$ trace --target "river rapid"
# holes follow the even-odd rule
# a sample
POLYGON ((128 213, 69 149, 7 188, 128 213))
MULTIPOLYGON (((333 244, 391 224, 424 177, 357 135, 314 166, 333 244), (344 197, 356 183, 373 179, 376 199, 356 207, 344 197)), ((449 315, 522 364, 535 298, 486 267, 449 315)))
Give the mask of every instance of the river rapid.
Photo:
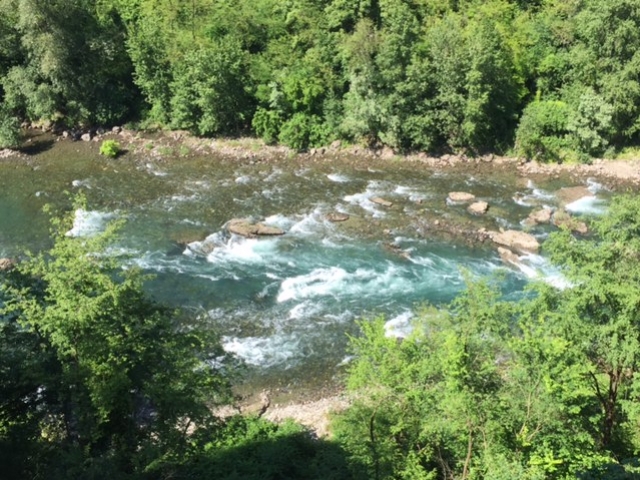
MULTIPOLYGON (((147 283, 148 292, 158 300, 200 316, 219 332, 225 349, 237 355, 248 367, 246 382, 255 389, 267 385, 287 390, 333 384, 349 359, 348 334, 357 334, 357 320, 385 316, 388 335, 406 335, 416 308, 426 303, 441 304, 451 301, 464 287, 464 271, 477 278, 503 270, 502 287, 506 297, 517 298, 532 278, 562 283, 561 275, 540 255, 526 255, 518 268, 505 268, 492 244, 471 244, 463 238, 438 234, 434 225, 450 221, 475 229, 523 229, 522 220, 541 205, 558 206, 555 190, 576 183, 565 178, 543 179, 521 178, 512 169, 487 166, 439 170, 406 161, 323 156, 319 157, 286 156, 261 160, 259 151, 247 161, 210 155, 159 158, 139 151, 113 160, 98 156, 98 143, 59 141, 46 137, 35 138, 30 155, 0 160, 0 256, 19 257, 26 249, 39 250, 49 245, 47 216, 41 211, 46 202, 65 210, 71 207, 68 193, 82 191, 88 198, 89 210, 75 212, 74 236, 91 235, 101 231, 111 219, 126 219, 122 234, 109 253, 123 258, 124 267, 136 265, 155 277, 147 283), (248 239, 228 234, 223 226, 229 219, 250 217, 287 232, 279 237, 248 239), (489 212, 480 218, 467 213, 466 206, 446 202, 448 191, 467 191, 490 204, 489 212), (350 215, 346 222, 331 223, 326 216, 334 211, 350 215), (384 207, 371 200, 379 196, 393 205, 384 207)), ((582 181, 597 196, 568 206, 575 214, 596 213, 605 208, 608 191, 592 179, 582 181)), ((531 229, 542 242, 551 229, 547 226, 531 229)))

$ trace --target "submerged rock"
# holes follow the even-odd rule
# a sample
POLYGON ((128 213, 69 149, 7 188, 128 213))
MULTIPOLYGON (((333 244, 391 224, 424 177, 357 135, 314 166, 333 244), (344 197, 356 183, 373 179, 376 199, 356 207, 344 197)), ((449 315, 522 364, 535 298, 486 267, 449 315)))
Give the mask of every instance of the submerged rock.
POLYGON ((521 252, 530 252, 537 253, 539 249, 540 245, 537 239, 533 235, 520 231, 508 230, 501 232, 491 232, 490 237, 494 243, 510 249, 521 252))
POLYGON ((562 207, 563 206, 572 203, 585 197, 592 197, 596 196, 586 187, 584 186, 577 186, 573 187, 568 187, 562 188, 555 193, 562 207))
POLYGON ((285 232, 279 228, 265 225, 261 223, 254 223, 247 219, 233 219, 228 222, 226 227, 229 232, 232 233, 249 238, 253 238, 259 236, 276 236, 283 235, 285 232))
POLYGON ((465 192, 450 192, 448 195, 447 199, 452 202, 463 203, 470 202, 474 200, 475 199, 475 195, 465 192))
POLYGON ((488 211, 489 207, 488 203, 483 201, 478 201, 480 202, 475 202, 468 207, 467 209, 471 214, 476 215, 482 215, 486 213, 488 211))

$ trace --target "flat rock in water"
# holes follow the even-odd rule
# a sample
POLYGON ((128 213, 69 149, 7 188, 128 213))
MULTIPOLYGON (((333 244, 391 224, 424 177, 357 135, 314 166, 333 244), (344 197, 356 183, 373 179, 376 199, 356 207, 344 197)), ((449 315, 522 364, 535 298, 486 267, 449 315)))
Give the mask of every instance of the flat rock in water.
POLYGON ((339 222, 343 222, 349 219, 351 217, 347 214, 338 212, 332 212, 326 215, 327 220, 334 223, 339 222))
POLYGON ((473 201, 475 199, 475 195, 465 192, 450 192, 447 197, 449 201, 454 202, 464 203, 473 201))
POLYGON ((249 220, 245 219, 232 219, 227 224, 227 230, 232 233, 249 238, 253 238, 259 236, 273 236, 284 235, 284 231, 276 227, 267 226, 261 223, 253 223, 249 220))
POLYGON ((481 215, 485 214, 488 210, 489 206, 487 202, 482 201, 478 201, 470 205, 467 209, 471 214, 476 215, 481 215))
POLYGON ((531 252, 535 253, 538 252, 540 245, 537 239, 533 235, 520 231, 509 230, 502 232, 491 232, 490 238, 497 244, 519 252, 531 252))
POLYGON ((371 198, 371 202, 372 202, 385 207, 390 207, 394 204, 393 203, 387 200, 383 199, 379 197, 373 197, 375 198, 371 198))

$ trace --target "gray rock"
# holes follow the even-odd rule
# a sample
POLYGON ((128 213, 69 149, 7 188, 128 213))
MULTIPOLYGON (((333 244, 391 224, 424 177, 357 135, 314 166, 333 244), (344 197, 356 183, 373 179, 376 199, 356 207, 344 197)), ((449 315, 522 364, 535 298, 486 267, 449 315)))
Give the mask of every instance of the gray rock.
POLYGON ((92 140, 92 137, 90 133, 84 133, 86 134, 82 134, 80 138, 83 141, 88 142, 92 140))

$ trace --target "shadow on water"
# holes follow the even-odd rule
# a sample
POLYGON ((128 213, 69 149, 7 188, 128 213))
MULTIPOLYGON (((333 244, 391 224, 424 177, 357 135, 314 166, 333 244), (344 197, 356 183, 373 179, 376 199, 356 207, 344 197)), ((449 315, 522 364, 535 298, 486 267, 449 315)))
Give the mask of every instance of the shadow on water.
POLYGON ((54 146, 55 142, 53 139, 49 138, 45 139, 41 139, 37 137, 33 137, 29 143, 26 143, 21 146, 19 150, 20 152, 30 156, 34 156, 49 150, 54 146))

